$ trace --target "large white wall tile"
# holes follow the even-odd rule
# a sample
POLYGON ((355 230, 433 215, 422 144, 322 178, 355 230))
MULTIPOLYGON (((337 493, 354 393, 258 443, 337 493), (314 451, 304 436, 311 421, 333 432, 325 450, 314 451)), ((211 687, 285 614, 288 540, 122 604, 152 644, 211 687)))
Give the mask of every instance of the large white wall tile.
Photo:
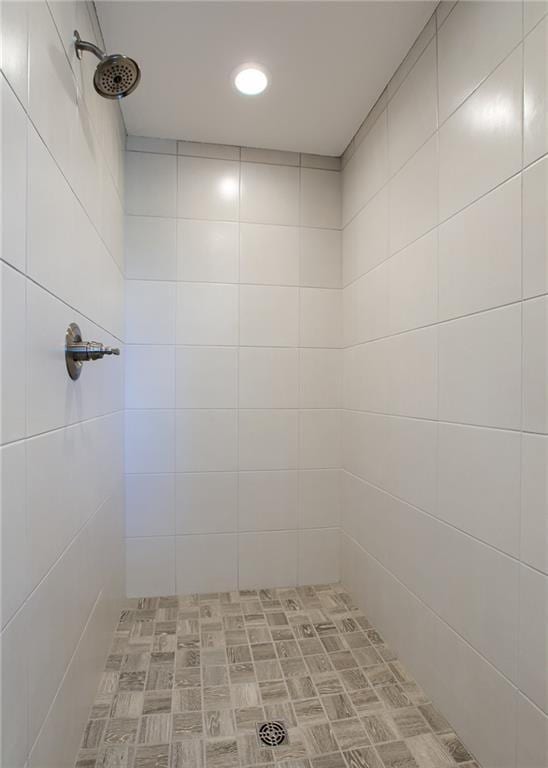
POLYGON ((299 350, 299 407, 304 408, 341 408, 342 390, 342 370, 343 358, 341 350, 333 349, 319 349, 309 348, 299 350))
POLYGON ((1 503, 1 512, 2 596, 0 624, 3 628, 28 595, 30 586, 30 557, 26 491, 26 448, 24 443, 14 443, 13 445, 5 446, 0 450, 1 503))
POLYGON ((184 594, 199 592, 231 591, 236 589, 238 584, 238 540, 236 534, 218 534, 214 535, 176 536, 176 587, 177 593, 184 594))
POLYGON ((392 179, 390 183, 390 245, 391 253, 395 253, 434 227, 438 220, 438 139, 435 135, 414 155, 392 179))
POLYGON ((539 435, 522 434, 522 508, 521 515, 521 560, 548 575, 548 437, 539 435))
POLYGON ((28 106, 28 7, 20 3, 4 3, 1 10, 1 33, 0 50, 1 62, 0 66, 5 77, 24 106, 28 106))
POLYGON ((520 690, 534 702, 544 713, 548 714, 548 577, 522 564, 520 570, 520 596, 518 677, 520 690))
POLYGON ((523 429, 533 432, 548 433, 548 297, 542 297, 523 302, 523 429))
POLYGON ((343 257, 343 286, 348 284, 386 259, 389 254, 389 201, 388 188, 385 187, 369 201, 366 205, 344 229, 342 235, 343 257))
POLYGON ((240 227, 240 283, 251 283, 267 285, 297 285, 299 281, 299 229, 295 227, 266 224, 260 224, 242 223, 240 227))
POLYGON ((177 143, 175 140, 141 136, 128 135, 126 139, 126 150, 130 151, 147 152, 172 155, 177 154, 177 143))
POLYGON ((177 287, 177 344, 213 345, 234 345, 238 343, 238 286, 222 284, 190 283, 180 283, 177 287))
POLYGON ((300 293, 300 305, 299 309, 300 321, 300 344, 304 347, 329 347, 336 348, 341 345, 342 319, 342 299, 340 291, 332 289, 308 288, 301 288, 300 293))
POLYGON ((175 349, 168 345, 127 345, 124 350, 125 362, 125 400, 126 408, 131 409, 174 408, 175 404, 175 349))
POLYGON ((437 516, 460 529, 515 557, 519 556, 520 519, 521 438, 519 433, 441 423, 439 427, 438 442, 439 460, 437 516))
POLYGON ((301 411, 299 418, 299 467, 306 469, 319 469, 338 468, 341 463, 341 418, 339 410, 313 410, 309 411, 301 411))
POLYGON ((461 3, 453 10, 441 29, 438 38, 439 84, 439 98, 440 122, 444 121, 500 63, 520 40, 522 29, 522 10, 519 3, 491 2, 478 2, 476 3, 461 3), (462 56, 462 41, 466 41, 468 55, 462 56))
POLYGON ((232 283, 238 281, 238 256, 239 252, 238 237, 238 224, 234 222, 220 222, 193 220, 177 220, 177 272, 179 280, 188 281, 199 281, 223 283, 232 283))
POLYGON ((297 346, 299 331, 299 289, 290 287, 268 286, 251 286, 243 285, 240 289, 240 344, 246 346, 297 346))
POLYGON ((356 317, 351 319, 354 330, 351 336, 352 343, 360 343, 387 335, 389 331, 389 263, 385 262, 369 272, 358 280, 355 284, 356 317))
POLYGON ((126 413, 126 441, 125 445, 126 465, 126 473, 146 473, 173 472, 175 465, 175 432, 173 418, 169 410, 131 410, 126 413))
POLYGON ((160 281, 128 280, 126 284, 126 342, 136 344, 173 344, 175 340, 176 296, 176 287, 174 283, 160 281))
POLYGON ((548 760, 548 717, 524 696, 517 693, 518 723, 517 754, 518 765, 531 766, 543 766, 548 760))
POLYGON ((303 226, 312 227, 320 227, 338 229, 340 226, 341 216, 340 212, 341 208, 340 173, 336 172, 323 170, 302 168, 300 180, 300 222, 303 226))
POLYGON ((524 31, 524 35, 531 31, 546 14, 548 11, 548 6, 545 0, 525 0, 523 13, 524 31))
POLYGON ((176 347, 176 404, 178 408, 237 408, 238 370, 238 352, 236 348, 218 347, 176 347))
POLYGON ((261 223, 295 225, 299 224, 299 169, 286 166, 264 165, 256 163, 242 163, 241 170, 241 204, 240 215, 242 221, 261 223))
POLYGON ((508 178, 519 170, 521 165, 522 119, 522 50, 517 48, 482 84, 473 94, 440 128, 440 160, 439 177, 440 199, 440 219, 444 220, 508 178))
POLYGON ((174 542, 172 537, 160 536, 147 538, 130 538, 126 540, 127 582, 127 597, 157 596, 175 594, 175 561, 174 542))
POLYGON ((434 39, 425 50, 388 105, 388 132, 390 173, 395 173, 428 138, 433 134, 437 127, 437 81, 436 58, 436 43, 434 39))
POLYGON ((239 410, 239 455, 240 469, 245 470, 291 469, 297 467, 298 455, 298 413, 294 410, 239 410))
POLYGON ((44 3, 34 3, 28 6, 28 68, 29 114, 34 124, 66 176, 71 177, 75 172, 71 150, 74 145, 74 137, 77 121, 77 87, 48 6, 44 3))
MULTIPOLYGON (((2 188, 10 192, 2 196, 2 231, 1 242, 3 259, 18 269, 24 271, 26 266, 26 222, 25 217, 26 207, 27 169, 27 117, 4 78, 2 78, 0 84, 0 97, 2 106, 1 125, 2 168, 1 173, 2 188)), ((7 41, 3 39, 4 57, 7 41)), ((3 8, 2 23, 6 12, 3 8)), ((8 15, 14 12, 7 11, 8 15)))
POLYGON ((437 418, 438 332, 436 326, 401 334, 390 339, 388 346, 390 380, 389 385, 389 394, 390 410, 399 415, 433 419, 437 418))
POLYGON ((319 470, 300 470, 299 475, 299 525, 301 529, 313 528, 338 527, 340 523, 341 499, 341 473, 339 469, 321 469, 319 470))
POLYGON ((126 476, 125 492, 126 496, 126 537, 134 537, 168 536, 175 534, 175 476, 171 474, 133 474, 126 476))
POLYGON ((515 178, 498 188, 446 222, 439 228, 439 319, 443 320, 520 300, 521 293, 521 179, 515 178))
POLYGON ((181 410, 176 413, 175 423, 176 443, 176 468, 178 472, 229 471, 234 471, 237 467, 237 414, 235 410, 181 410))
POLYGON ((435 323, 437 319, 438 279, 438 235, 436 231, 432 231, 393 256, 388 263, 389 275, 389 329, 394 333, 435 323))
POLYGON ((300 162, 300 155, 296 152, 250 147, 242 147, 240 148, 242 162, 266 163, 276 165, 299 166, 300 162))
POLYGON ((530 167, 524 172, 522 177, 523 193, 523 297, 527 298, 548 292, 548 228, 545 213, 548 203, 548 160, 544 159, 530 167))
POLYGON ((239 491, 238 522, 240 531, 279 530, 288 530, 297 528, 298 491, 299 484, 297 471, 266 471, 240 472, 239 479, 239 491))
POLYGON ((235 532, 237 528, 238 504, 238 475, 233 472, 202 472, 181 474, 176 477, 176 534, 197 534, 235 532))
POLYGON ((298 584, 302 585, 324 583, 333 583, 338 577, 339 569, 340 533, 338 528, 326 529, 320 530, 303 530, 299 532, 298 577, 298 584))
POLYGON ((28 668, 29 634, 31 629, 28 610, 21 610, 1 634, 2 648, 1 663, 3 698, 9 697, 10 707, 3 706, 1 720, 3 737, 0 754, 3 765, 23 768, 29 750, 29 703, 30 697, 28 668))
MULTIPOLYGON (((405 418, 381 418, 380 440, 378 446, 372 445, 371 450, 379 454, 372 459, 374 467, 380 465, 381 481, 377 483, 394 495, 424 510, 433 511, 435 507, 436 488, 435 490, 437 432, 435 423, 429 421, 405 418)), ((371 481, 376 482, 373 474, 371 481)))
POLYGON ((514 305, 443 324, 439 328, 439 416, 442 420, 514 429, 519 429, 521 425, 521 306, 514 305))
POLYGON ((176 213, 176 197, 177 189, 176 166, 177 160, 174 156, 137 152, 126 152, 125 179, 125 195, 126 213, 144 216, 175 217, 176 213))
POLYGON ((176 279, 176 220, 154 216, 125 216, 125 272, 126 278, 142 280, 162 280, 167 281, 176 279))
POLYGON ((243 347, 239 351, 239 407, 244 408, 296 408, 298 404, 299 375, 298 364, 298 349, 243 347))
POLYGON ((191 157, 178 157, 177 162, 178 171, 177 208, 177 214, 180 218, 234 221, 238 220, 239 202, 239 166, 237 162, 191 157))
POLYGON ((26 326, 26 282, 23 276, 4 264, 0 264, 0 328, 2 352, 4 359, 0 372, 1 390, 1 402, 0 439, 3 443, 13 441, 24 437, 26 432, 26 403, 25 394, 26 372, 26 349, 21 340, 25 338, 26 326))
POLYGON ((342 274, 341 235, 340 231, 327 229, 301 228, 300 249, 300 285, 305 286, 333 288, 340 288, 342 274))
POLYGON ((29 574, 32 587, 36 585, 69 544, 81 528, 117 489, 122 468, 123 443, 120 433, 120 419, 113 416, 79 423, 66 429, 50 431, 26 441, 27 462, 26 483, 30 556, 29 574), (74 505, 74 483, 84 483, 87 492, 78 505, 74 505), (71 473, 67 475, 66 466, 71 464, 71 473))
POLYGON ((29 689, 33 693, 29 700, 29 743, 33 743, 41 726, 60 683, 73 651, 87 614, 77 587, 79 578, 83 576, 83 548, 80 540, 77 545, 69 548, 31 595, 27 604, 29 625, 27 644, 29 656, 29 689), (48 623, 47 618, 50 611, 54 611, 58 621, 48 623), (42 625, 42 633, 39 641, 37 629, 42 625))
POLYGON ((241 589, 252 589, 267 586, 294 586, 297 582, 298 540, 299 533, 295 532, 277 532, 243 533, 239 538, 239 576, 241 589))
POLYGON ((548 53, 548 26, 545 18, 526 38, 524 44, 524 159, 525 166, 545 154, 548 148, 548 128, 546 119, 548 107, 548 89, 546 77, 546 61, 548 53))

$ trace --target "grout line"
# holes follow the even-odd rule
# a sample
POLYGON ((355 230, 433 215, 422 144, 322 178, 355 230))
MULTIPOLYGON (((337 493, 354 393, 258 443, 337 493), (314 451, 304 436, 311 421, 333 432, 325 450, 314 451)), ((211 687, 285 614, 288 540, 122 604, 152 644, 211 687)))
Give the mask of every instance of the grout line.
POLYGON ((126 409, 118 409, 83 419, 78 421, 72 422, 39 432, 23 436, 14 440, 8 441, 0 445, 0 450, 8 446, 12 446, 20 444, 55 433, 83 426, 100 419, 107 418, 120 414, 124 414, 126 409))
POLYGON ((240 162, 239 165, 239 186, 238 209, 238 290, 237 305, 238 317, 237 340, 238 344, 237 355, 237 362, 236 402, 238 410, 236 417, 236 438, 237 466, 236 489, 236 527, 238 532, 236 540, 236 580, 237 588, 240 589, 240 558, 241 554, 240 527, 240 503, 241 499, 240 476, 241 459, 240 458, 240 400, 241 378, 240 364, 241 352, 241 285, 240 281, 241 271, 241 259, 242 255, 241 242, 241 226, 242 180, 241 147, 239 153, 240 162))
MULTIPOLYGON (((548 576, 548 575, 534 566, 519 559, 519 555, 513 555, 497 547, 484 539, 482 539, 429 511, 418 506, 403 498, 396 495, 385 488, 374 483, 370 480, 356 474, 349 469, 343 468, 343 472, 378 491, 428 517, 443 526, 452 530, 477 543, 482 545, 501 556, 513 562, 520 567, 525 566, 530 570, 543 576, 548 576)), ((347 532, 343 528, 343 533, 347 532)))
POLYGON ((343 413, 378 416, 388 418, 430 423, 433 425, 446 425, 474 429, 489 430, 505 432, 523 435, 533 435, 543 437, 547 437, 547 433, 543 432, 535 432, 523 430, 520 428, 503 427, 484 424, 467 423, 451 421, 446 419, 440 419, 385 412, 366 410, 361 410, 353 408, 342 408, 343 413))
POLYGON ((64 299, 60 297, 47 287, 36 280, 31 276, 4 259, 0 257, 0 263, 8 267, 22 276, 25 280, 39 288, 51 297, 70 309, 77 314, 105 333, 109 335, 123 345, 125 341, 110 330, 94 321, 91 317, 83 313, 81 309, 78 309, 64 299))
POLYGON ((173 533, 157 534, 146 534, 126 536, 126 540, 139 540, 179 538, 185 538, 211 536, 211 537, 222 536, 237 536, 241 534, 245 536, 251 535, 274 534, 296 534, 300 532, 321 531, 339 531, 339 527, 336 523, 328 526, 315 526, 304 528, 281 528, 231 529, 211 531, 185 531, 173 533))

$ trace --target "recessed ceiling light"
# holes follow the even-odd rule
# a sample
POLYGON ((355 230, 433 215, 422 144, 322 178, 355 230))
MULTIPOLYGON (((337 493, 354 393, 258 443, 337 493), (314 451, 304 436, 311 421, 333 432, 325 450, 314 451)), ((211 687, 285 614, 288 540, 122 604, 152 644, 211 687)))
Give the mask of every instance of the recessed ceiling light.
POLYGON ((251 63, 247 63, 240 66, 233 72, 232 79, 235 88, 242 94, 252 96, 260 94, 267 88, 269 81, 268 72, 260 65, 251 63))

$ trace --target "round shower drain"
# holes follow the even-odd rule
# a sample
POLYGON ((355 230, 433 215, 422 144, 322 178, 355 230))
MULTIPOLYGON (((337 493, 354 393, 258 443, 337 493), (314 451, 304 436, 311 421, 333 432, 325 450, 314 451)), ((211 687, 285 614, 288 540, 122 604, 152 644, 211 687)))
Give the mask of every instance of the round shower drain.
POLYGON ((283 722, 279 721, 270 721, 257 724, 257 733, 260 744, 270 747, 277 747, 287 742, 288 737, 287 730, 283 722))

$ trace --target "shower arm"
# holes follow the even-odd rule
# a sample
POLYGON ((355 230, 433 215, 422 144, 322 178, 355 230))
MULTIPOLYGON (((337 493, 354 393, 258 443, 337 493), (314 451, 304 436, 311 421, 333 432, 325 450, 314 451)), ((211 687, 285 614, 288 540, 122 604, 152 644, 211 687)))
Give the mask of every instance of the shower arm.
POLYGON ((99 47, 92 43, 87 41, 83 41, 78 33, 75 29, 74 34, 75 47, 77 58, 80 60, 82 57, 82 52, 85 51, 92 53, 101 61, 105 58, 105 54, 99 47))

